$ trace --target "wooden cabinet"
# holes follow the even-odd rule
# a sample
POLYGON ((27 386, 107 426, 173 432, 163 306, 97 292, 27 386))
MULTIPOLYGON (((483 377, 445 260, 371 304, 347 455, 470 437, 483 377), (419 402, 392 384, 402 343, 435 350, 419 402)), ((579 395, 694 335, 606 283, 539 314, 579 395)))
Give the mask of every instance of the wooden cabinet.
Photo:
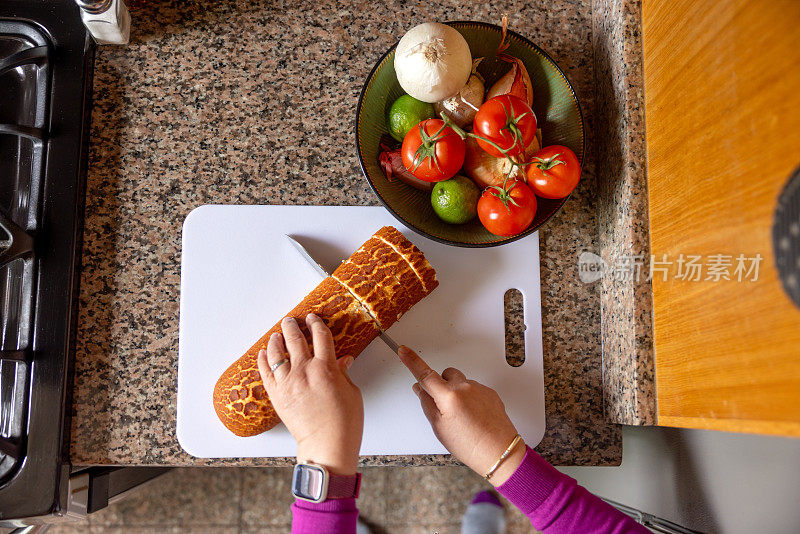
POLYGON ((646 138, 652 253, 657 261, 666 260, 664 272, 653 273, 654 331, 658 425, 800 436, 800 310, 785 293, 777 274, 772 238, 775 205, 792 172, 800 165, 800 1, 749 0, 737 1, 643 0, 643 28, 646 138), (677 269, 682 254, 684 273, 688 256, 701 255, 701 280, 678 279, 677 269), (739 282, 734 271, 739 255, 761 258, 755 282, 752 273, 739 282), (715 280, 709 269, 718 255, 731 260, 727 279, 715 280))

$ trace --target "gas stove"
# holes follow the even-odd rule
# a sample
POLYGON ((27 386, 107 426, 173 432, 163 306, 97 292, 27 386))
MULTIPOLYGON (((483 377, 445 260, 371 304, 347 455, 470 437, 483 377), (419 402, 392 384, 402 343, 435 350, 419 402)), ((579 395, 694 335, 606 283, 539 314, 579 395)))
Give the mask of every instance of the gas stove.
POLYGON ((45 2, 38 0, 2 0, 0 8, 0 522, 13 518, 58 515, 66 509, 70 468, 68 458, 70 363, 73 359, 78 279, 85 187, 86 155, 94 44, 80 18, 80 10, 73 1, 45 2))
POLYGON ((0 527, 18 527, 80 518, 123 497, 131 490, 164 473, 169 468, 76 467, 69 462, 70 399, 74 356, 92 78, 95 42, 125 44, 128 39, 130 17, 123 0, 0 0, 0 527))

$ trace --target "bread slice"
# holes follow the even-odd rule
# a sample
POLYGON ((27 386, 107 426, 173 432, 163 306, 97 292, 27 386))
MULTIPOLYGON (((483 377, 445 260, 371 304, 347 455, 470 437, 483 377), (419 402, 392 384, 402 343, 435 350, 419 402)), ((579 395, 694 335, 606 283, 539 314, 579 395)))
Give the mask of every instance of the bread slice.
MULTIPOLYGON (((435 272, 419 250, 393 227, 383 227, 303 299, 287 316, 295 317, 310 346, 312 341, 304 323, 305 316, 313 312, 324 321, 332 332, 337 358, 349 356, 356 358, 379 333, 380 329, 387 329, 414 305, 438 285, 435 272)), ((216 413, 224 425, 235 434, 241 436, 257 435, 276 426, 280 421, 268 397, 257 367, 257 354, 261 349, 265 349, 270 336, 281 329, 278 322, 222 374, 214 388, 213 403, 216 413)))
POLYGON ((407 239, 395 228, 391 226, 384 226, 373 236, 380 239, 394 250, 406 260, 412 270, 422 283, 424 293, 420 295, 417 301, 424 297, 436 288, 439 283, 436 277, 436 272, 419 249, 407 239))
POLYGON ((335 270, 332 276, 345 286, 365 307, 376 320, 381 329, 386 330, 416 303, 411 296, 419 293, 422 286, 420 282, 403 258, 379 239, 373 237, 369 240, 335 270), (406 281, 405 286, 400 279, 404 273, 406 281))

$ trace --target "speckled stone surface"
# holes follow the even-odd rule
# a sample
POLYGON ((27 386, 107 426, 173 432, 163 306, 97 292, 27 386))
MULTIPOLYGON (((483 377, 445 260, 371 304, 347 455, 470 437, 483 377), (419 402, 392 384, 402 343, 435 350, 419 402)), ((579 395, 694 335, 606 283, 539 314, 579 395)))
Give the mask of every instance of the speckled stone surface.
MULTIPOLYGON (((180 449, 175 433, 181 223, 190 210, 205 203, 268 204, 378 204, 358 168, 353 135, 356 100, 367 73, 385 50, 410 27, 425 20, 476 20, 496 22, 507 12, 511 26, 550 53, 575 87, 586 118, 588 147, 594 146, 596 121, 592 2, 584 1, 466 3, 460 2, 293 2, 267 1, 215 2, 141 0, 132 6, 132 44, 126 48, 100 47, 96 62, 70 456, 74 464, 287 465, 288 459, 197 460, 180 449)), ((614 465, 621 460, 621 434, 603 415, 600 284, 583 285, 577 277, 576 260, 580 250, 599 250, 594 151, 589 149, 580 186, 563 208, 540 232, 542 304, 547 431, 538 449, 549 461, 563 465, 614 465)), ((454 463, 449 456, 364 457, 366 465, 433 465, 454 463)))
POLYGON ((596 113, 599 118, 596 143, 600 256, 604 259, 610 270, 599 283, 601 287, 604 395, 607 418, 614 422, 638 425, 655 423, 655 392, 652 329, 652 290, 649 278, 650 243, 644 131, 642 42, 641 37, 641 4, 639 0, 595 0, 594 5, 593 24, 594 64, 597 89, 596 113))

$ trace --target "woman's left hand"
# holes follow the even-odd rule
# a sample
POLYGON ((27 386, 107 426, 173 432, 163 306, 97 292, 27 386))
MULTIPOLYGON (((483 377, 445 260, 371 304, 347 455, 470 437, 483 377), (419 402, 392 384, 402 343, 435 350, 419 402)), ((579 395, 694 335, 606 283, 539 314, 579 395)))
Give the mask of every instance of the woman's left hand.
POLYGON ((356 473, 363 428, 363 400, 360 390, 349 378, 346 372, 353 360, 351 356, 337 361, 331 332, 319 317, 310 313, 306 318, 306 324, 312 335, 313 354, 295 319, 287 316, 281 323, 282 334, 276 333, 270 337, 266 350, 259 351, 258 367, 266 389, 275 410, 298 443, 297 461, 322 465, 335 474, 352 475, 356 473), (286 358, 290 360, 271 371, 270 366, 286 358))

